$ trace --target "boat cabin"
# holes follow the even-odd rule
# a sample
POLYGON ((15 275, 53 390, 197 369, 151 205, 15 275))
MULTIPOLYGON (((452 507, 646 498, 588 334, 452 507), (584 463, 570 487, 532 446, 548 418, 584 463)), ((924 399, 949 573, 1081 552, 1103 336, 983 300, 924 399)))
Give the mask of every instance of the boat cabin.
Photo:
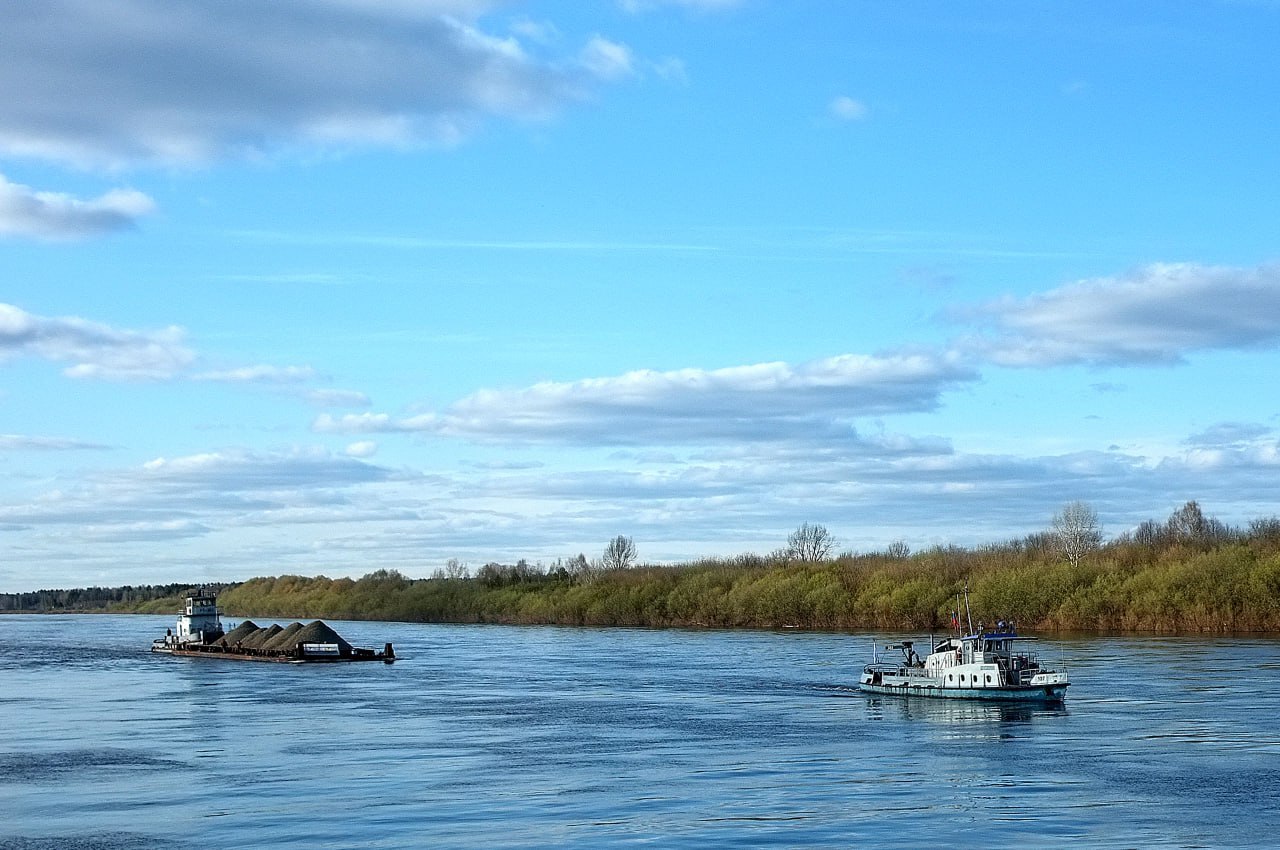
POLYGON ((201 589, 186 598, 183 610, 177 621, 176 644, 211 643, 223 634, 219 611, 216 606, 216 598, 214 594, 201 589))
POLYGON ((939 675, 946 669, 961 665, 980 665, 982 670, 999 670, 1001 681, 1016 685, 1027 682, 1041 670, 1036 652, 1015 650, 1015 642, 1032 642, 1035 638, 1023 637, 1011 631, 999 632, 985 632, 944 640, 936 645, 933 652, 926 660, 926 668, 935 675, 939 675))

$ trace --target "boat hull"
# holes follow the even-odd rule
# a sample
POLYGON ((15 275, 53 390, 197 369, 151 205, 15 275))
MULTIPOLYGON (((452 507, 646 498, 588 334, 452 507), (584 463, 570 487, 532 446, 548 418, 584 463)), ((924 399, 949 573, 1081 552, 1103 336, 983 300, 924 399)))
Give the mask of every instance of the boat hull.
POLYGON ((380 661, 390 664, 394 662, 395 657, 379 653, 353 655, 321 656, 264 655, 243 653, 216 649, 183 649, 164 647, 155 647, 150 651, 163 654, 185 657, 291 664, 319 664, 380 661))
POLYGON ((943 687, 914 684, 883 684, 877 685, 864 683, 859 685, 860 690, 866 693, 937 699, 953 699, 1010 702, 1060 703, 1064 700, 1067 683, 1036 685, 975 688, 943 687))

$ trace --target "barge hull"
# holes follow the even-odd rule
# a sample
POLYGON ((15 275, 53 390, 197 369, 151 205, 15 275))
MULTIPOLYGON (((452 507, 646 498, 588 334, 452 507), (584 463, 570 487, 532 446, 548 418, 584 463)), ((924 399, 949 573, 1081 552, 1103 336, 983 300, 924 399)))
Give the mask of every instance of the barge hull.
POLYGON ((1065 684, 992 688, 949 688, 915 685, 882 685, 860 684, 860 690, 866 693, 937 699, 959 699, 992 701, 1058 703, 1064 701, 1066 688, 1065 684))
POLYGON ((204 649, 160 647, 155 647, 150 651, 158 653, 177 656, 274 663, 300 664, 361 662, 382 661, 389 664, 394 662, 396 656, 385 652, 375 653, 371 651, 348 655, 310 655, 299 656, 288 654, 264 655, 230 651, 219 648, 204 649))
POLYGON ((155 649, 154 652, 178 656, 275 663, 303 664, 383 661, 390 663, 395 659, 382 654, 353 656, 322 656, 306 657, 250 655, 242 653, 179 649, 155 649))

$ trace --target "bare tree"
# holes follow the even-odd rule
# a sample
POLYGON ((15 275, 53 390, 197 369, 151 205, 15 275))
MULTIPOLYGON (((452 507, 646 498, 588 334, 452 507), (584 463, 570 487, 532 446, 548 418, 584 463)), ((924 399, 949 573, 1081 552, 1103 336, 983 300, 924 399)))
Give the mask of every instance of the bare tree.
POLYGON ((623 569, 633 565, 637 555, 636 547, 632 538, 620 535, 609 542, 604 551, 602 559, 602 564, 605 569, 623 569))
POLYGON ((1193 500, 1186 503, 1169 517, 1166 526, 1169 538, 1176 542, 1206 547, 1222 543, 1230 539, 1233 533, 1228 526, 1216 518, 1205 516, 1197 502, 1193 500))
POLYGON ((1258 518, 1251 520, 1249 524, 1249 535, 1255 539, 1271 541, 1280 540, 1280 517, 1273 517, 1258 518))
POLYGON ((806 562, 813 562, 825 560, 829 557, 836 544, 835 540, 823 525, 805 522, 788 537, 787 557, 806 562))
POLYGON ((885 553, 887 557, 897 560, 905 560, 910 554, 910 546, 903 540, 899 539, 889 544, 885 553))
POLYGON ((1052 523, 1053 535, 1058 548, 1073 567, 1078 566, 1083 556, 1097 549, 1102 540, 1102 532, 1096 511, 1084 501, 1075 501, 1067 504, 1053 516, 1052 523))
POLYGON ((1171 537, 1175 539, 1190 542, 1200 542, 1209 536, 1210 521, 1206 518, 1197 502, 1193 500, 1186 503, 1169 517, 1167 524, 1167 528, 1171 537))

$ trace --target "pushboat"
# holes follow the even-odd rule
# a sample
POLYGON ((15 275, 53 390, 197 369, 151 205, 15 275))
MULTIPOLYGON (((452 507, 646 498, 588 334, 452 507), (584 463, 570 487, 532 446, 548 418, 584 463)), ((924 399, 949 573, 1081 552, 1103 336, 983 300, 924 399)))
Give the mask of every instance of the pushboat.
POLYGON ((199 589, 187 597, 174 629, 166 629, 166 636, 153 640, 150 651, 178 656, 287 663, 322 663, 372 661, 394 662, 395 655, 392 643, 386 643, 383 651, 354 647, 323 621, 317 620, 305 625, 296 622, 284 627, 274 624, 264 629, 248 619, 228 632, 224 631, 214 592, 199 589))
POLYGON ((935 642, 931 637, 929 654, 921 658, 912 640, 883 647, 886 652, 900 651, 899 659, 877 657, 877 646, 873 643, 871 663, 864 666, 859 683, 860 690, 868 693, 939 698, 1050 703, 1062 703, 1070 682, 1064 666, 1060 672, 1043 667, 1036 653, 1015 648, 1017 643, 1037 640, 1018 635, 1013 622, 999 622, 995 630, 987 631, 981 622, 974 630, 967 609, 968 635, 961 629, 959 614, 952 616, 957 635, 935 642))

